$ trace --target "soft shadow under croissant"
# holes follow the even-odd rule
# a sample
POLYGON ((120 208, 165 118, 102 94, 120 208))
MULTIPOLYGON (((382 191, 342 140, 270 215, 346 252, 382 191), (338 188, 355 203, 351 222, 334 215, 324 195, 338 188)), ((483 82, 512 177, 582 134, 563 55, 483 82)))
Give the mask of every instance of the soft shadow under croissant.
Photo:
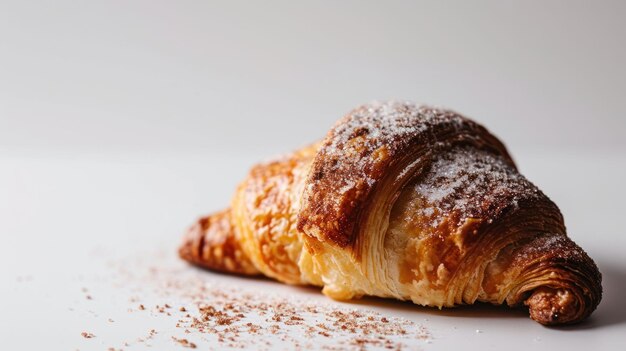
POLYGON ((587 318, 599 304, 602 295, 601 276, 593 260, 567 236, 562 216, 557 206, 535 186, 520 174, 503 144, 482 126, 451 111, 403 102, 372 103, 358 108, 335 124, 323 141, 272 161, 256 165, 237 189, 230 208, 202 219, 190 229, 179 251, 182 259, 209 269, 240 274, 262 274, 288 284, 307 284, 323 287, 324 294, 336 299, 351 299, 366 295, 409 300, 421 305, 447 307, 479 301, 512 306, 528 306, 531 318, 546 325, 575 323, 587 318))

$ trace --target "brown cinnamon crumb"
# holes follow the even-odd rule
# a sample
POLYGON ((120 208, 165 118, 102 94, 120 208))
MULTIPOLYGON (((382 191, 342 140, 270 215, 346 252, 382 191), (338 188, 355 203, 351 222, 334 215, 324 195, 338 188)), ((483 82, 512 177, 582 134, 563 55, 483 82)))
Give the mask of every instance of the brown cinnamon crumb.
POLYGON ((96 336, 92 333, 88 332, 81 332, 81 336, 88 339, 93 338, 96 336))
POLYGON ((194 343, 189 341, 189 340, 183 338, 179 338, 181 339, 172 336, 172 339, 179 344, 184 347, 195 349, 198 346, 194 343))

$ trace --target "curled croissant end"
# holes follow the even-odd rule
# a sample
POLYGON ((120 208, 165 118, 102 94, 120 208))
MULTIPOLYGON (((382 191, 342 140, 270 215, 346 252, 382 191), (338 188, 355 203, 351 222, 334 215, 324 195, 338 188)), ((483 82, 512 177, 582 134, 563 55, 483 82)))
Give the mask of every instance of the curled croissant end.
POLYGON ((524 295, 530 295, 523 302, 529 309, 530 317, 534 320, 545 325, 570 324, 579 322, 587 318, 595 309, 600 302, 602 293, 601 284, 601 275, 595 264, 587 254, 571 240, 564 235, 544 236, 536 238, 527 244, 518 254, 517 258, 518 264, 525 265, 524 271, 518 279, 521 283, 520 291, 511 295, 519 299, 524 295), (531 286, 538 286, 527 291, 531 286))
POLYGON ((546 325, 576 323, 588 317, 597 307, 602 297, 601 275, 592 259, 566 235, 563 218, 557 206, 533 184, 520 174, 503 144, 482 126, 452 111, 404 102, 387 102, 364 105, 352 111, 333 126, 323 141, 272 161, 256 165, 238 188, 229 209, 200 220, 189 232, 179 252, 183 259, 209 269, 242 274, 262 274, 288 284, 307 284, 323 287, 322 293, 336 299, 350 299, 362 296, 375 296, 409 300, 424 306, 449 307, 477 302, 528 306, 531 319, 546 325))

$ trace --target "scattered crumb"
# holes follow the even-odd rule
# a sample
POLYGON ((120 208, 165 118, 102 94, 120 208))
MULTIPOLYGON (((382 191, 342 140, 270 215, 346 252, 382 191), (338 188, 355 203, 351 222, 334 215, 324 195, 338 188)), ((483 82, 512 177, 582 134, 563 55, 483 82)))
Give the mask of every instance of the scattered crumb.
POLYGON ((174 337, 172 337, 173 340, 179 344, 184 347, 191 348, 195 349, 197 346, 195 343, 191 342, 186 339, 181 339, 174 337))
MULTIPOLYGON (((434 339, 424 325, 408 320, 378 313, 363 307, 353 308, 342 306, 330 300, 311 302, 289 295, 253 290, 244 286, 225 286, 219 281, 213 281, 211 273, 191 270, 187 267, 158 260, 137 257, 137 264, 121 261, 111 263, 113 284, 129 291, 129 313, 138 310, 152 310, 151 318, 164 318, 171 323, 171 327, 159 332, 147 324, 147 334, 138 334, 132 343, 121 340, 115 350, 126 349, 136 342, 148 347, 153 343, 168 339, 185 348, 246 349, 273 350, 277 348, 276 341, 287 349, 302 350, 310 349, 335 350, 394 350, 411 349, 431 343, 434 339), (159 262, 160 266, 146 267, 145 262, 159 262), (168 303, 151 304, 165 299, 168 303), (140 301, 144 302, 132 309, 140 301)), ((85 338, 95 337, 89 333, 82 333, 85 338)))

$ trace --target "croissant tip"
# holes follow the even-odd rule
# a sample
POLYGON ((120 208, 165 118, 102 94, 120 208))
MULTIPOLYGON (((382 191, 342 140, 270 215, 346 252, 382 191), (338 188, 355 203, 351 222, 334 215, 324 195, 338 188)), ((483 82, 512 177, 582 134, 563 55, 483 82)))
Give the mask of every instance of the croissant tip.
POLYGON ((581 315, 581 306, 575 293, 567 289, 555 289, 543 287, 536 290, 525 302, 529 309, 530 317, 537 322, 546 326, 568 324, 576 323, 582 321, 586 316, 581 315))
POLYGON ((208 224, 208 220, 205 216, 197 220, 192 226, 188 228, 179 245, 177 252, 180 258, 188 262, 193 263, 200 259, 200 251, 203 245, 203 230, 208 224))
POLYGON ((180 258, 186 261, 188 261, 191 256, 191 248, 189 243, 188 242, 184 242, 182 243, 181 243, 177 250, 177 253, 180 258))

